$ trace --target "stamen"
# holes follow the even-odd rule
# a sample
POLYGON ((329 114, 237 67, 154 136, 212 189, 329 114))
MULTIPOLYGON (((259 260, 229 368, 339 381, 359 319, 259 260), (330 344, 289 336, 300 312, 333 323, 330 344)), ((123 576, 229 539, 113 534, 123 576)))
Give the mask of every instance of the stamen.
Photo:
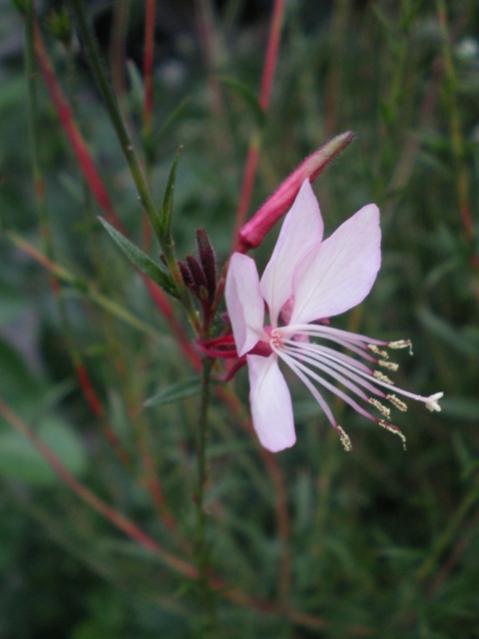
POLYGON ((352 444, 349 436, 348 435, 340 425, 336 425, 336 429, 338 432, 341 444, 342 444, 344 449, 346 452, 350 452, 352 449, 352 444))
POLYGON ((377 355, 385 359, 389 359, 389 354, 384 350, 377 347, 376 345, 372 344, 368 344, 367 347, 368 349, 377 355))
POLYGON ((401 349, 408 348, 409 352, 409 353, 412 357, 413 353, 413 348, 412 341, 409 339, 402 339, 400 340, 392 341, 388 343, 388 347, 392 349, 401 349))
POLYGON ((390 401, 392 405, 402 412, 407 412, 408 408, 407 404, 404 402, 394 394, 387 394, 386 399, 390 401))
POLYGON ((402 442, 403 450, 405 451, 407 450, 406 445, 406 437, 399 428, 391 423, 381 419, 378 421, 378 425, 399 437, 402 442))
POLYGON ((348 404, 355 410, 366 418, 372 421, 377 421, 375 417, 345 393, 322 377, 315 373, 299 361, 295 360, 282 349, 278 349, 275 351, 298 375, 298 369, 304 372, 306 376, 314 380, 333 394, 339 397, 348 404))
POLYGON ((376 408, 383 416, 389 418, 391 413, 390 409, 382 404, 380 401, 374 398, 370 397, 368 399, 369 404, 370 404, 376 408))
POLYGON ((443 392, 438 392, 428 397, 425 403, 427 409, 432 412, 441 412, 441 407, 438 402, 438 400, 442 398, 444 394, 443 392))
POLYGON ((380 381, 381 381, 388 384, 393 384, 393 381, 386 375, 380 371, 376 369, 373 373, 373 376, 380 381))
POLYGON ((379 360, 378 364, 389 370, 396 371, 398 370, 399 366, 397 363, 383 360, 379 360))

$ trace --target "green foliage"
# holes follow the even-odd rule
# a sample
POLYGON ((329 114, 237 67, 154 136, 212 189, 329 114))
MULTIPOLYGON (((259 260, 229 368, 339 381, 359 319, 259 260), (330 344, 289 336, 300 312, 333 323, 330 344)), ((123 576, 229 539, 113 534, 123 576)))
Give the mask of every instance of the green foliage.
POLYGON ((176 290, 171 278, 166 270, 152 259, 105 220, 103 218, 99 218, 102 225, 112 239, 124 254, 134 267, 138 268, 142 272, 163 288, 166 292, 175 297, 177 296, 176 290))
POLYGON ((174 402, 200 394, 201 382, 199 376, 193 376, 162 389, 143 403, 145 407, 156 405, 166 404, 174 402))
MULTIPOLYGON (((207 49, 176 3, 157 3, 182 33, 157 31, 153 126, 150 134, 142 127, 144 3, 102 3, 90 9, 104 52, 117 41, 103 30, 116 23, 108 12, 129 5, 127 56, 135 58, 125 82, 108 68, 131 134, 137 144, 154 202, 160 203, 162 240, 174 241, 178 259, 194 253, 196 229, 205 228, 218 256, 218 278, 229 249, 249 141, 258 143, 258 169, 249 213, 253 212, 304 157, 340 131, 355 130, 357 138, 314 184, 328 232, 368 201, 376 201, 382 210, 383 265, 373 291, 360 307, 334 321, 340 326, 387 339, 412 338, 415 357, 398 351, 400 385, 425 393, 445 391, 442 414, 431 414, 413 405, 397 422, 409 440, 406 454, 396 439, 333 402, 334 414, 351 436, 354 451, 346 455, 311 397, 291 378, 299 443, 270 461, 261 454, 248 427, 248 376, 241 370, 230 385, 213 384, 208 465, 206 537, 214 574, 225 586, 215 594, 217 637, 294 639, 360 637, 442 639, 478 636, 477 579, 479 572, 479 471, 477 202, 479 181, 477 1, 446 2, 448 37, 445 41, 435 4, 417 1, 353 3, 288 2, 270 109, 263 115, 257 97, 269 15, 254 15, 254 3, 216 3, 213 25, 206 20, 207 49), (228 599, 228 586, 254 601, 228 599), (170 159, 182 144, 181 172, 170 159), (465 227, 466 203, 474 223, 473 234, 465 227), (452 69, 444 63, 450 41, 452 69)), ((35 200, 29 144, 25 143, 27 94, 23 68, 23 22, 13 4, 0 3, 2 86, 0 97, 1 221, 73 275, 58 287, 41 265, 2 237, 0 284, 0 395, 86 488, 141 528, 175 558, 194 564, 195 447, 199 408, 199 380, 176 336, 192 334, 176 300, 171 300, 176 325, 148 295, 131 264, 172 294, 176 290, 142 227, 141 208, 111 123, 77 46, 64 46, 47 37, 50 3, 37 3, 44 41, 74 116, 127 232, 124 236, 103 221, 110 237, 98 226, 99 205, 86 187, 38 69, 36 75, 38 152, 46 200, 35 200), (82 362, 96 399, 82 389, 75 366, 82 362)), ((0 638, 139 639, 207 636, 194 582, 167 564, 164 556, 139 545, 74 495, 50 471, 27 440, 0 419, 0 572, 0 638)), ((255 255, 261 271, 275 239, 275 230, 255 255)), ((227 327, 220 315, 213 329, 218 333, 227 327)))

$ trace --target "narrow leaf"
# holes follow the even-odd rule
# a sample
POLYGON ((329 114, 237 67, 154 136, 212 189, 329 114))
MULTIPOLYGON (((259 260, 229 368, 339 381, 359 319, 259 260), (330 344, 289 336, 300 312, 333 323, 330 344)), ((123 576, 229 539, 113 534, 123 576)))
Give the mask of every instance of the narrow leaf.
POLYGON ((101 223, 110 236, 127 258, 136 268, 149 277, 163 288, 166 292, 177 298, 176 288, 169 275, 162 267, 112 226, 104 218, 98 217, 101 223))
POLYGON ((144 406, 147 407, 155 405, 162 405, 179 401, 199 394, 201 389, 201 381, 199 376, 191 376, 181 381, 166 387, 156 394, 144 402, 144 406))
POLYGON ((159 222, 159 226, 158 230, 160 235, 160 243, 166 242, 167 243, 172 244, 171 231, 171 224, 176 176, 176 171, 178 162, 182 147, 180 147, 177 151, 175 158, 171 167, 164 196, 159 222))
POLYGON ((158 132, 155 138, 155 145, 157 145, 165 136, 172 127, 181 117, 191 102, 191 98, 186 97, 178 104, 168 116, 158 132))
POLYGON ((254 92, 246 85, 234 78, 227 76, 222 76, 218 79, 234 92, 241 97, 248 107, 249 107, 259 126, 263 126, 265 119, 265 115, 254 92))

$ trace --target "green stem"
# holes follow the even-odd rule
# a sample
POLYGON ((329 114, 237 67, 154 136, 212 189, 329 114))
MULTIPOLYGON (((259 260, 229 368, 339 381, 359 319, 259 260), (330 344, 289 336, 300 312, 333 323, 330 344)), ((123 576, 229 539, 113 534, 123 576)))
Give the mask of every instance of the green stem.
MULTIPOLYGON (((163 251, 171 255, 172 242, 166 245, 161 236, 160 227, 160 217, 148 187, 147 180, 129 134, 117 101, 107 77, 96 40, 86 17, 83 0, 69 0, 75 14, 85 50, 92 72, 105 102, 106 107, 135 184, 140 201, 158 237, 163 251)), ((176 258, 171 259, 167 257, 168 265, 191 324, 194 330, 198 331, 198 320, 188 291, 184 285, 180 272, 176 263, 176 258)))
POLYGON ((207 515, 204 504, 208 471, 206 455, 209 435, 209 429, 208 412, 210 400, 210 384, 213 361, 206 358, 203 362, 200 410, 199 417, 197 439, 197 483, 196 506, 196 521, 195 540, 198 576, 198 593, 200 605, 205 614, 203 631, 205 636, 208 636, 214 625, 214 594, 209 583, 210 555, 210 549, 206 537, 206 525, 207 515))

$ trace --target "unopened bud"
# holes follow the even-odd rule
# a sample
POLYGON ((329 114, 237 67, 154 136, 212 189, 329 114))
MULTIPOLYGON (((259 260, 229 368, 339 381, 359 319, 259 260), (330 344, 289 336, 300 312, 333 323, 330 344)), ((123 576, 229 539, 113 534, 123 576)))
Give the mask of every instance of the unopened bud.
POLYGON ((239 231, 239 243, 237 250, 244 252, 260 245, 266 235, 277 221, 286 213, 291 206, 303 182, 308 178, 312 183, 326 167, 352 140, 354 136, 350 130, 335 137, 304 160, 294 172, 289 175, 243 227, 239 231))
POLYGON ((214 251, 206 231, 203 229, 198 229, 196 232, 196 237, 198 254, 203 271, 205 275, 207 287, 210 299, 213 299, 216 291, 216 260, 214 251))

